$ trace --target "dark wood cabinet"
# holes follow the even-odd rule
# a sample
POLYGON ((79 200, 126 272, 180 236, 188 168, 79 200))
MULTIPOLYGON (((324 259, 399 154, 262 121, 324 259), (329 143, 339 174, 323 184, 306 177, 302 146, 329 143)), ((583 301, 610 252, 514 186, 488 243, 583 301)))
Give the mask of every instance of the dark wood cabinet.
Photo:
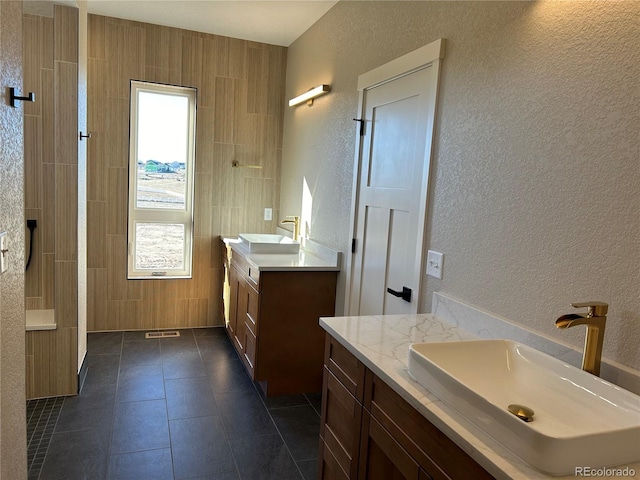
POLYGON ((319 462, 318 471, 320 480, 348 480, 350 477, 346 474, 333 454, 325 444, 321 440, 319 451, 319 462))
POLYGON ((489 479, 494 478, 390 387, 333 338, 327 334, 325 357, 325 377, 323 392, 319 471, 319 479, 347 478, 361 480, 406 480, 489 479))
POLYGON ((267 396, 297 394, 321 391, 323 375, 324 331, 319 325, 319 317, 324 316, 334 316, 337 271, 312 271, 304 269, 284 271, 259 271, 243 254, 227 249, 230 259, 227 263, 228 292, 224 300, 229 303, 228 316, 225 320, 227 332, 252 379, 257 382, 267 396))
POLYGON ((365 411, 363 423, 358 479, 363 480, 419 480, 419 474, 420 468, 418 464, 395 439, 369 412, 365 411))

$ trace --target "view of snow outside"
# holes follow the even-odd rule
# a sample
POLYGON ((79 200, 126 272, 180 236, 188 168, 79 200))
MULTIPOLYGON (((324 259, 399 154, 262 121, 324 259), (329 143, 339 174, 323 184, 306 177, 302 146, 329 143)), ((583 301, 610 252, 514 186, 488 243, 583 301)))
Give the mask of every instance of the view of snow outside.
MULTIPOLYGON (((137 208, 164 209, 184 209, 186 192, 185 171, 188 147, 188 117, 189 111, 188 98, 180 96, 151 92, 140 92, 138 98, 137 177, 136 204, 137 208)), ((184 265, 184 226, 180 224, 136 223, 136 234, 135 268, 157 270, 182 269, 184 265)))

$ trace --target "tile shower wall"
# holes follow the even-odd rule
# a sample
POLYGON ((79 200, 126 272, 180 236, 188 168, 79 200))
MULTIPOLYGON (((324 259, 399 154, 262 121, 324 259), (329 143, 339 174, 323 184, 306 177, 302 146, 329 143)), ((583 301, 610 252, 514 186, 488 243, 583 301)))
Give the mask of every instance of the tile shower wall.
POLYGON ((77 203, 78 181, 77 159, 78 25, 78 9, 55 5, 53 18, 29 15, 23 15, 23 42, 24 90, 35 92, 36 102, 24 104, 25 170, 25 217, 38 219, 38 228, 34 231, 33 254, 30 266, 25 278, 26 309, 55 309, 57 329, 47 331, 30 331, 26 333, 26 350, 27 398, 34 398, 76 394, 77 390, 77 276, 78 269, 77 242, 77 203))
POLYGON ((88 99, 90 140, 88 158, 88 331, 209 326, 222 325, 221 306, 222 278, 218 236, 239 234, 242 230, 263 233, 274 232, 279 214, 280 169, 286 62, 286 48, 190 31, 92 15, 89 19, 89 74, 88 99), (192 279, 127 281, 126 276, 127 253, 128 111, 130 79, 198 87, 196 154, 194 264, 192 279), (263 210, 266 206, 274 209, 274 221, 263 222, 263 210), (233 160, 242 165, 261 165, 262 169, 232 168, 233 160))
POLYGON ((32 103, 24 103, 25 173, 25 219, 35 219, 37 224, 31 244, 32 259, 25 275, 26 310, 54 309, 55 211, 55 172, 54 107, 54 48, 53 17, 23 15, 23 65, 25 91, 35 92, 36 101, 32 103))

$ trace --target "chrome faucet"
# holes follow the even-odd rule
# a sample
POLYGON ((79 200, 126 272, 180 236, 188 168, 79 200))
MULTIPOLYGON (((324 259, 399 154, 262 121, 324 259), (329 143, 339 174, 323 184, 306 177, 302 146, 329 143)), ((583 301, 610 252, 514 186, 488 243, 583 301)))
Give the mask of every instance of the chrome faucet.
POLYGON ((298 216, 286 216, 284 220, 281 221, 281 224, 285 224, 292 223, 294 226, 294 233, 293 237, 294 241, 299 241, 300 225, 300 217, 298 216))
POLYGON ((594 301, 593 302, 573 303, 571 305, 576 308, 587 308, 587 314, 570 314, 564 315, 558 318, 555 323, 557 328, 564 329, 579 325, 587 325, 587 330, 583 354, 582 369, 599 377, 600 372, 601 360, 606 319, 606 315, 608 311, 608 303, 594 301))

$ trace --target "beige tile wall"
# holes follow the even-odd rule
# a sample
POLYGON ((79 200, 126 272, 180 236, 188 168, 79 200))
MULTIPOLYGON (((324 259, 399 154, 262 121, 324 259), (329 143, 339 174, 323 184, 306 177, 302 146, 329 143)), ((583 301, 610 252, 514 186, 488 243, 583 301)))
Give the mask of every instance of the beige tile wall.
POLYGON ((29 15, 23 15, 23 59, 25 75, 24 84, 25 91, 35 91, 36 103, 25 103, 25 218, 37 218, 38 226, 34 233, 32 261, 25 277, 26 309, 55 309, 57 329, 49 331, 29 331, 26 335, 27 398, 33 398, 77 394, 77 212, 78 202, 77 141, 78 17, 77 9, 55 5, 53 18, 29 15))
POLYGON ((35 93, 36 101, 32 103, 24 102, 25 176, 25 219, 37 219, 37 227, 34 233, 30 266, 25 275, 26 309, 54 309, 54 280, 53 275, 55 220, 55 185, 53 129, 53 44, 53 18, 28 15, 23 16, 23 38, 24 90, 35 93))
POLYGON ((88 331, 213 326, 222 325, 221 309, 222 281, 218 236, 245 232, 275 232, 276 221, 263 222, 263 208, 274 208, 274 220, 279 218, 279 185, 287 48, 172 28, 91 15, 89 19, 89 129, 92 133, 88 157, 88 331), (198 88, 196 158, 194 266, 192 280, 126 280, 127 238, 128 110, 130 79, 185 85, 198 88), (232 168, 234 159, 242 165, 262 165, 262 169, 232 168))

